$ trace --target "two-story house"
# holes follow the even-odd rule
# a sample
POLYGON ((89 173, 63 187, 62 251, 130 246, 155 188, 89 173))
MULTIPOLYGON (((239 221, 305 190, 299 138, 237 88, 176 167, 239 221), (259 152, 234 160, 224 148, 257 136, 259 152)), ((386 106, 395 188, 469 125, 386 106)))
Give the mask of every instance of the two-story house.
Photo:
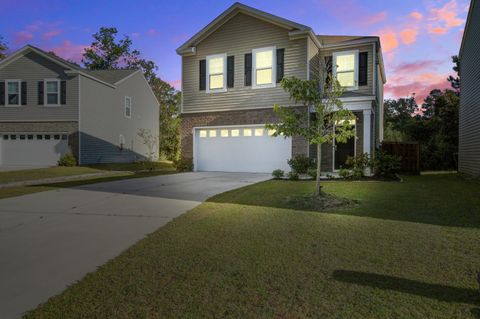
POLYGON ((113 70, 95 71, 87 70, 35 47, 28 45, 0 61, 0 168, 41 167, 55 165, 62 154, 71 153, 76 157, 79 164, 87 164, 117 162, 127 162, 143 159, 149 155, 149 149, 138 136, 139 129, 149 130, 154 137, 159 135, 159 104, 141 70, 113 70))
POLYGON ((329 36, 317 35, 310 27, 284 19, 236 2, 228 9, 176 50, 182 58, 182 84, 183 98, 181 110, 182 126, 181 131, 182 157, 192 159, 195 170, 206 171, 269 172, 277 168, 288 170, 287 160, 298 153, 316 158, 315 149, 300 137, 271 137, 272 132, 265 129, 265 124, 277 121, 273 108, 274 104, 297 107, 289 98, 289 94, 281 88, 280 81, 285 77, 296 77, 302 79, 320 78, 323 69, 321 65, 332 65, 332 72, 346 89, 342 97, 345 107, 353 111, 356 116, 356 137, 343 144, 324 145, 322 159, 322 170, 328 172, 338 170, 344 163, 347 156, 364 153, 372 154, 383 137, 383 86, 386 81, 379 38, 368 36, 329 36))

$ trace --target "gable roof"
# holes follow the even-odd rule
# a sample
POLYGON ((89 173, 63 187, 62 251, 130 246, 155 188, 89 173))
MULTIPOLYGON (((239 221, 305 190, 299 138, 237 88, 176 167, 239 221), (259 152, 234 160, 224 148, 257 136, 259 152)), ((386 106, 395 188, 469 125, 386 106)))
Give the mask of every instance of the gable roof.
POLYGON ((224 24, 235 16, 240 13, 246 14, 282 27, 290 31, 296 31, 311 32, 312 30, 310 27, 288 20, 257 9, 240 3, 236 2, 211 22, 183 44, 175 51, 179 54, 194 52, 191 50, 194 47, 204 39, 224 24))
POLYGON ((41 49, 31 45, 27 45, 22 48, 12 53, 0 62, 0 69, 6 66, 22 56, 23 56, 31 52, 34 52, 47 59, 65 68, 66 69, 65 73, 70 74, 80 74, 101 83, 114 88, 115 84, 127 78, 133 74, 141 70, 135 69, 103 70, 89 70, 68 61, 58 56, 49 53, 41 49))

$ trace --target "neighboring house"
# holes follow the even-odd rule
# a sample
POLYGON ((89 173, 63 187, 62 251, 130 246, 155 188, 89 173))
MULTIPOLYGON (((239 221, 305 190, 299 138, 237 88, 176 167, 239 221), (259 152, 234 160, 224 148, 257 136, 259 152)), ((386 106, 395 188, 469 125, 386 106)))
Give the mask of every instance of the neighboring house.
POLYGON ((176 50, 182 57, 182 106, 181 111, 182 125, 181 132, 182 156, 193 160, 195 170, 214 171, 270 172, 277 168, 288 170, 287 159, 300 154, 316 158, 315 147, 310 146, 302 137, 285 138, 272 136, 265 128, 265 124, 278 121, 273 109, 274 104, 296 107, 289 98, 289 94, 282 89, 279 82, 282 78, 294 76, 303 80, 320 78, 324 61, 333 66, 333 72, 346 89, 342 99, 346 108, 352 110, 356 116, 356 137, 344 144, 324 145, 322 152, 322 171, 336 171, 344 164, 347 157, 365 153, 372 154, 383 138, 383 85, 386 81, 379 38, 368 36, 332 36, 316 35, 311 28, 258 10, 236 2, 212 22, 176 50))
POLYGON ((480 53, 480 3, 476 0, 472 0, 467 20, 460 52, 460 93, 459 128, 459 144, 458 167, 459 171, 473 175, 480 176, 480 53))
POLYGON ((89 71, 30 45, 27 45, 0 62, 0 167, 36 167, 56 165, 60 156, 70 152, 76 157, 79 164, 87 164, 117 162, 127 162, 143 159, 148 154, 148 150, 137 135, 139 129, 149 129, 153 135, 158 136, 159 128, 159 104, 140 70, 121 70, 89 71))

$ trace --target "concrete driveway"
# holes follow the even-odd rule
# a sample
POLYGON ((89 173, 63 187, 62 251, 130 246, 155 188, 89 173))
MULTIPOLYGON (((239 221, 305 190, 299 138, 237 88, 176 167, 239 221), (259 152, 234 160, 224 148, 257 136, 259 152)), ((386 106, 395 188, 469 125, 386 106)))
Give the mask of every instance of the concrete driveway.
POLYGON ((75 188, 56 190, 0 200, 0 318, 16 318, 56 294, 123 251, 136 242, 174 218, 191 209, 213 195, 226 191, 268 179, 271 176, 264 174, 199 172, 169 175, 89 185, 75 188))

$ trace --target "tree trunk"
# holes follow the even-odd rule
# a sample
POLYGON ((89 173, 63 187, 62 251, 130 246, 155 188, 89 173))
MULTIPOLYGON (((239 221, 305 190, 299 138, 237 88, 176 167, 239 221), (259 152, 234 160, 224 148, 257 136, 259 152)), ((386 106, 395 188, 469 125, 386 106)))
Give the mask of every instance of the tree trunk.
POLYGON ((320 183, 321 169, 321 148, 322 144, 321 143, 317 143, 317 170, 316 183, 314 196, 320 196, 322 192, 321 189, 322 187, 320 183))

